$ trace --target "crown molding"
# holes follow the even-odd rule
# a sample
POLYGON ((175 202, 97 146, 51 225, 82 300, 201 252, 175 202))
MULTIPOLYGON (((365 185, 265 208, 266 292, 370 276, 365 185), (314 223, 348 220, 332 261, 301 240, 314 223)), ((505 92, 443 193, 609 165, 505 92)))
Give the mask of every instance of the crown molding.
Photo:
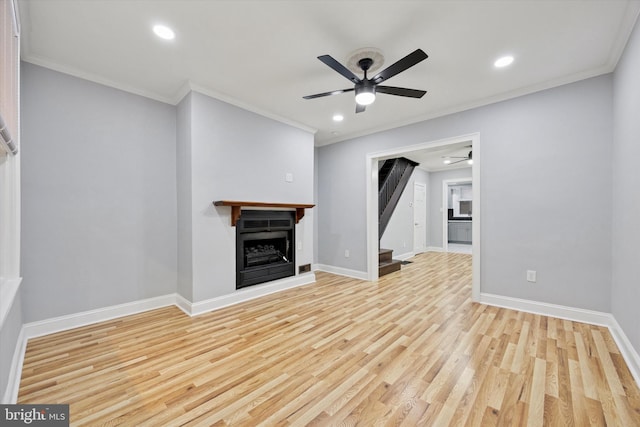
POLYGON ((313 134, 317 133, 317 129, 279 115, 273 113, 264 109, 254 106, 231 96, 204 86, 199 85, 196 83, 189 81, 186 85, 182 87, 176 93, 175 104, 179 103, 188 92, 185 92, 185 86, 189 88, 190 91, 196 92, 240 108, 259 115, 288 125, 313 134))
POLYGON ((201 85, 188 81, 177 89, 173 95, 169 97, 150 91, 141 90, 130 86, 124 85, 96 74, 86 72, 74 67, 65 66, 34 55, 23 54, 22 61, 36 65, 79 78, 116 89, 171 105, 178 105, 186 95, 191 91, 196 92, 221 101, 259 115, 268 118, 313 134, 317 133, 317 129, 257 107, 254 106, 223 93, 201 85))
POLYGON ((377 127, 373 127, 362 131, 342 135, 339 137, 326 139, 316 143, 314 146, 319 147, 362 137, 398 128, 411 125, 457 113, 517 98, 523 96, 577 82, 613 72, 617 62, 612 64, 608 63, 600 67, 590 70, 580 72, 528 86, 496 95, 480 99, 467 103, 460 104, 447 108, 431 112, 404 120, 377 127))
POLYGON ((174 97, 169 97, 163 96, 154 92, 142 90, 131 86, 125 85, 96 74, 90 73, 80 69, 60 64, 34 55, 22 53, 22 61, 36 65, 79 78, 129 93, 147 98, 164 103, 174 105, 174 97))

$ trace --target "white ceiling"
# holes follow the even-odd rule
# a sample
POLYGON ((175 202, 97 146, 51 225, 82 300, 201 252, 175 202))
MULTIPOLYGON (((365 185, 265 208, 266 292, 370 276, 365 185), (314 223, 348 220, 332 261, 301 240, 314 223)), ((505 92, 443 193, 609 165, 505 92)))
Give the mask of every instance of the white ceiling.
POLYGON ((472 167, 465 161, 461 161, 455 164, 444 164, 444 159, 451 159, 452 163, 467 157, 472 148, 472 140, 454 143, 427 148, 423 148, 404 152, 401 154, 397 154, 379 157, 379 161, 390 159, 397 157, 405 157, 419 164, 417 167, 428 172, 434 172, 446 170, 468 168, 472 167))
POLYGON ((316 132, 316 145, 322 145, 474 107, 613 71, 640 10, 640 0, 368 1, 319 1, 117 0, 20 0, 23 60, 174 104, 191 88, 273 118, 316 132), (311 100, 301 99, 305 95, 352 87, 350 82, 315 58, 327 53, 345 65, 351 52, 366 47, 376 47, 384 53, 383 69, 419 47, 429 54, 429 58, 388 81, 388 85, 427 90, 427 94, 419 100, 380 94, 368 111, 355 115, 354 92, 311 100), (157 38, 150 29, 157 22, 173 27, 177 38, 168 42, 157 38), (494 69, 493 60, 506 53, 515 56, 515 64, 505 69, 494 69), (342 113, 346 119, 339 123, 332 122, 333 113, 342 113))
POLYGON ((471 168, 465 159, 472 150, 471 145, 471 141, 464 142, 435 147, 436 148, 425 149, 403 153, 402 156, 419 163, 418 167, 429 172, 465 168, 471 168), (444 159, 450 159, 453 164, 444 164, 444 159), (459 162, 454 164, 454 162, 459 162))

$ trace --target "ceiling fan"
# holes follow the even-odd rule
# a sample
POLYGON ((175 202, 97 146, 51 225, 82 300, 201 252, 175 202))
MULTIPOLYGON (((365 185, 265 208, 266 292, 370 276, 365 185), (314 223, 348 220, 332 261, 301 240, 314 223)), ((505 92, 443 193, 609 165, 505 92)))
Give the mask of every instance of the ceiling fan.
POLYGON ((304 99, 311 99, 355 91, 356 113, 364 112, 367 106, 374 102, 376 93, 382 93, 399 96, 415 98, 421 98, 427 91, 389 86, 380 86, 379 84, 415 65, 428 57, 426 53, 420 49, 417 49, 371 78, 367 78, 367 72, 372 66, 374 61, 370 58, 363 58, 358 61, 358 65, 364 73, 362 80, 358 77, 347 68, 329 55, 323 55, 318 57, 318 59, 337 72, 355 84, 353 88, 338 90, 305 96, 304 99))
POLYGON ((473 164, 472 151, 469 151, 468 155, 463 157, 461 156, 443 156, 444 162, 445 164, 449 165, 453 165, 459 163, 467 161, 469 164, 473 164), (461 159, 456 161, 451 161, 451 159, 461 159))

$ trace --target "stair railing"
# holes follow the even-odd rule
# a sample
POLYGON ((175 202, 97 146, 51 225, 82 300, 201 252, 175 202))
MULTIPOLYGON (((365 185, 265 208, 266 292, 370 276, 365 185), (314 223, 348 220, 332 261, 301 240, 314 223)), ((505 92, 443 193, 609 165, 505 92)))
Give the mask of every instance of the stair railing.
POLYGON ((392 160, 394 163, 386 177, 380 177, 382 182, 379 186, 379 238, 381 238, 388 224, 392 214, 405 187, 415 166, 419 164, 405 158, 397 158, 392 160))

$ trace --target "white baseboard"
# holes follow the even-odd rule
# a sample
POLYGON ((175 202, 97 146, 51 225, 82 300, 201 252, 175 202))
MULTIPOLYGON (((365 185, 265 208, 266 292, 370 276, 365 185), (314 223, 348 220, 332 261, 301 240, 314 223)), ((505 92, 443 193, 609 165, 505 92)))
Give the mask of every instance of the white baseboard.
MULTIPOLYGON (((315 274, 308 273, 279 281, 239 291, 233 294, 195 303, 191 303, 177 293, 119 305, 26 324, 22 328, 16 344, 7 386, 2 400, 3 404, 16 403, 18 395, 21 372, 28 339, 116 318, 171 305, 175 305, 188 315, 193 316, 287 289, 315 282, 315 274)), ((481 293, 479 302, 485 304, 575 321, 599 325, 608 327, 636 383, 640 386, 640 356, 631 344, 626 335, 612 314, 491 294, 481 293)), ((323 265, 315 265, 314 270, 324 271, 340 275, 366 280, 366 274, 358 271, 323 265)))
POLYGON ((191 307, 192 303, 181 295, 180 294, 176 294, 176 298, 175 305, 179 308, 186 314, 190 316, 192 316, 191 311, 191 307))
POLYGON ((364 280, 368 280, 368 276, 367 272, 365 272, 338 267, 321 264, 314 264, 313 267, 314 271, 321 271, 339 275, 359 279, 364 280))
POLYGON ((21 329, 13 356, 7 385, 2 402, 4 404, 13 404, 17 402, 20 380, 28 339, 92 324, 167 306, 176 304, 176 294, 162 296, 83 312, 24 324, 21 329))
POLYGON ((200 314, 218 309, 278 292, 288 289, 304 285, 310 284, 315 282, 315 273, 307 273, 274 281, 261 285, 257 285, 238 290, 232 294, 225 295, 207 300, 194 303, 189 302, 180 296, 176 304, 184 311, 191 316, 196 316, 200 314))
POLYGON ((25 336, 24 327, 22 327, 17 340, 10 368, 7 385, 1 403, 4 404, 15 404, 17 401, 24 358, 26 350, 27 340, 25 336))
POLYGON ((608 313, 565 306, 490 294, 481 293, 479 302, 483 304, 495 306, 579 322, 603 326, 608 328, 622 355, 637 385, 640 387, 640 356, 634 348, 625 333, 612 314, 608 313))
POLYGON ((611 314, 607 313, 541 302, 485 293, 481 293, 479 302, 484 304, 506 308, 564 319, 603 326, 609 326, 611 314))
POLYGON ((23 327, 26 339, 37 337, 109 320, 120 317, 139 313, 176 304, 176 293, 132 302, 68 315, 25 324, 23 327))
POLYGON ((284 290, 304 285, 315 283, 315 273, 307 273, 301 275, 251 287, 245 290, 240 290, 233 294, 195 303, 190 302, 179 294, 171 294, 114 306, 107 307, 25 324, 21 328, 12 360, 7 387, 2 398, 2 404, 11 404, 17 402, 21 374, 27 343, 29 339, 117 318, 168 306, 175 305, 188 315, 193 316, 284 290))
POLYGON ((640 356, 633 346, 613 315, 611 315, 611 325, 609 325, 609 330, 617 345, 639 388, 640 386, 640 356))
POLYGON ((176 306, 190 316, 195 316, 202 313, 242 302, 287 289, 315 282, 315 276, 312 272, 292 277, 283 279, 237 291, 232 294, 219 297, 204 301, 193 303, 178 294, 171 294, 124 304, 97 309, 30 323, 23 325, 26 339, 37 337, 109 320, 116 318, 135 314, 172 305, 176 306))
POLYGON ((426 248, 426 252, 444 252, 444 248, 442 247, 431 247, 431 246, 426 248))
POLYGON ((394 256, 393 259, 394 259, 402 261, 409 259, 415 256, 416 255, 415 252, 408 252, 398 255, 394 256))

